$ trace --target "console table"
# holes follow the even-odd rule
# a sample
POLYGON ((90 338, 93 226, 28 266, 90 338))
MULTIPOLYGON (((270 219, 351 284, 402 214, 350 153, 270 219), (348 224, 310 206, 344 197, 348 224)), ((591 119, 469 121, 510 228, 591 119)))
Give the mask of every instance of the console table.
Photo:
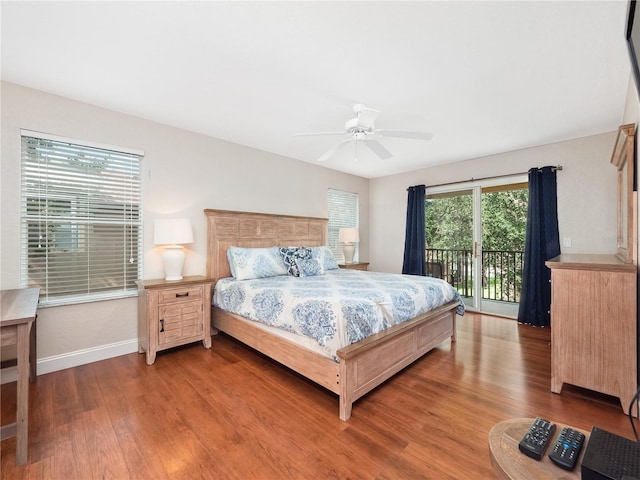
POLYGON ((517 418, 503 421, 495 425, 489 435, 490 456, 497 478, 507 480, 568 480, 581 478, 580 467, 589 438, 590 433, 579 429, 586 437, 579 459, 574 470, 570 472, 557 466, 547 456, 553 447, 564 425, 556 423, 556 429, 542 459, 538 461, 521 453, 518 446, 520 441, 533 422, 535 418, 517 418))
POLYGON ((17 345, 17 392, 16 423, 0 427, 0 435, 2 439, 16 436, 16 464, 21 465, 26 463, 28 455, 28 436, 29 378, 34 383, 36 378, 35 333, 36 314, 39 295, 39 288, 24 288, 26 289, 2 290, 0 298, 0 345, 4 347, 10 345, 17 345))

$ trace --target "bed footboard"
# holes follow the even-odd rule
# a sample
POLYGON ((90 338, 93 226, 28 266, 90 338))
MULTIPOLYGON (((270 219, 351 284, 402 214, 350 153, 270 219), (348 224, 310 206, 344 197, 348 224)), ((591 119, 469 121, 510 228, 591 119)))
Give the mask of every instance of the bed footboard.
POLYGON ((347 421, 350 417, 353 402, 428 352, 448 338, 455 342, 456 301, 440 308, 338 351, 337 354, 340 359, 340 419, 347 421))

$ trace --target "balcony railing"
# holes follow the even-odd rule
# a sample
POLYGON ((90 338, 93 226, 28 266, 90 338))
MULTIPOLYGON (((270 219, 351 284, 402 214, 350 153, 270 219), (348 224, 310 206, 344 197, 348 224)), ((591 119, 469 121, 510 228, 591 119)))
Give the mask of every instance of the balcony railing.
MULTIPOLYGON (((482 252, 482 299, 518 303, 520 299, 524 258, 524 251, 507 251, 487 250, 482 252)), ((444 279, 457 289, 462 297, 471 297, 473 293, 474 272, 473 267, 473 254, 472 250, 426 249, 427 274, 444 279)))

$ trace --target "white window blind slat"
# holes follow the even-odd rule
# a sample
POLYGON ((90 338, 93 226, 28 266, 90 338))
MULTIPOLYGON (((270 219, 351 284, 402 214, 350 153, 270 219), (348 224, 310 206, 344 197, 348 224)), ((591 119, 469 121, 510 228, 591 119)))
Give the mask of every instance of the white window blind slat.
POLYGON ((64 144, 73 146, 74 145, 80 145, 100 150, 105 150, 111 152, 136 155, 141 158, 144 156, 144 152, 140 150, 128 148, 119 147, 93 142, 76 140, 64 137, 42 132, 33 131, 25 129, 21 129, 21 137, 28 137, 40 139, 57 141, 64 144))
MULTIPOLYGON (((338 263, 344 263, 344 255, 342 246, 338 241, 339 228, 347 227, 359 227, 359 198, 357 193, 348 192, 334 189, 328 189, 328 244, 338 263)), ((356 248, 354 257, 354 261, 358 261, 359 257, 359 244, 356 244, 356 248)))
POLYGON ((40 138, 22 135, 22 139, 21 222, 22 244, 21 258, 23 286, 41 288, 41 305, 85 302, 132 295, 136 292, 135 281, 140 278, 142 269, 141 236, 142 231, 140 170, 142 155, 71 143, 58 137, 40 138))

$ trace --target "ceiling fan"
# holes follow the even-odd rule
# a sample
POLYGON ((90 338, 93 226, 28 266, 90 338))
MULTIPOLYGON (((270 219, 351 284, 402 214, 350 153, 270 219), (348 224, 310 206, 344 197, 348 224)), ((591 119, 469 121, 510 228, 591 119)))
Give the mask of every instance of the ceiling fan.
POLYGON ((356 161, 357 159, 357 145, 360 140, 375 154, 381 159, 385 160, 392 157, 392 153, 377 140, 377 137, 391 137, 424 140, 431 140, 432 134, 427 132, 396 130, 376 129, 374 125, 375 120, 380 112, 363 104, 357 104, 352 108, 357 117, 349 120, 345 124, 344 131, 340 132, 317 132, 297 134, 296 136, 325 135, 345 135, 349 137, 341 141, 320 157, 318 159, 319 162, 329 159, 352 141, 355 140, 356 144, 356 161))

